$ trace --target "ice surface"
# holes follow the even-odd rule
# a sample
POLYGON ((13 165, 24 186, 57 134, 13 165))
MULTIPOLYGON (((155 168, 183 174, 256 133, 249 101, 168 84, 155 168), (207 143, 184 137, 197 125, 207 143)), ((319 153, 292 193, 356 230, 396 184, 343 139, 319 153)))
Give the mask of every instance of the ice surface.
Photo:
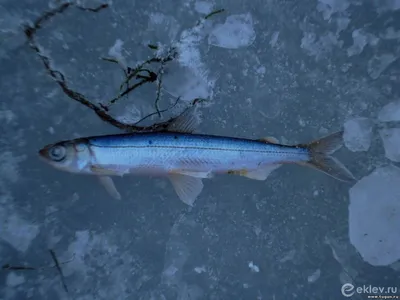
POLYGON ((350 2, 347 0, 318 0, 319 4, 318 2, 317 8, 321 13, 322 11, 325 20, 327 20, 331 18, 332 14, 346 11, 349 6, 350 6, 350 2))
POLYGON ((200 13, 205 14, 210 14, 208 13, 212 12, 213 7, 213 3, 205 1, 200 1, 200 0, 195 2, 195 10, 200 13))
POLYGON ((0 217, 1 223, 0 238, 8 243, 17 250, 21 252, 26 252, 29 248, 32 242, 36 237, 39 233, 39 226, 31 223, 27 221, 11 209, 12 208, 7 209, 0 207, 0 217))
POLYGON ((389 66, 391 64, 398 58, 392 54, 388 53, 385 54, 377 55, 376 55, 369 60, 368 63, 368 72, 371 78, 373 79, 377 79, 389 66))
POLYGON ((372 121, 367 118, 360 118, 351 119, 345 122, 344 127, 344 133, 343 137, 345 145, 348 149, 354 152, 361 151, 366 151, 370 148, 371 142, 373 125, 372 121))
POLYGON ((248 265, 251 271, 254 272, 258 273, 260 271, 259 267, 252 262, 248 262, 250 263, 248 265))
POLYGON ((400 162, 400 128, 388 128, 386 129, 381 129, 379 132, 381 139, 382 139, 385 152, 385 156, 389 159, 396 162, 400 162))
POLYGON ((224 24, 219 24, 214 28, 209 36, 208 40, 209 44, 215 46, 223 48, 233 49, 237 49, 242 47, 246 47, 250 45, 254 42, 256 37, 256 33, 253 27, 253 19, 250 13, 240 14, 228 16, 224 24))
POLYGON ((400 39, 400 30, 396 30, 392 27, 388 27, 385 32, 380 34, 380 36, 381 38, 390 40, 393 39, 400 39))
POLYGON ((24 283, 25 281, 25 279, 23 275, 21 274, 17 274, 16 272, 13 272, 9 273, 6 279, 6 282, 7 286, 11 287, 15 287, 24 283))
POLYGON ((386 266, 395 262, 400 259, 400 234, 399 230, 400 226, 400 169, 394 166, 379 167, 369 175, 365 176, 350 189, 349 222, 349 234, 351 242, 359 252, 365 261, 374 266, 386 266))
POLYGON ((328 54, 336 47, 342 48, 343 41, 338 40, 338 37, 336 33, 330 32, 318 37, 314 32, 308 32, 304 31, 300 47, 305 50, 308 55, 313 56, 318 60, 322 58, 323 56, 328 54))
POLYGON ((373 35, 369 33, 365 32, 365 30, 363 29, 357 29, 353 31, 352 35, 353 41, 353 45, 348 48, 347 52, 349 57, 352 56, 360 54, 364 49, 364 47, 368 44, 372 45, 376 45, 378 42, 380 40, 373 35))
POLYGON ((385 122, 400 121, 400 100, 396 101, 391 102, 383 107, 379 113, 378 116, 379 121, 385 122))
POLYGON ((310 275, 309 275, 307 279, 309 283, 312 283, 318 280, 321 274, 321 270, 319 269, 317 269, 317 270, 310 275))
POLYGON ((190 101, 196 98, 209 98, 212 94, 212 90, 214 85, 213 82, 207 79, 207 73, 203 74, 199 73, 192 69, 188 67, 182 66, 175 63, 171 63, 168 69, 169 74, 166 74, 163 78, 163 89, 176 98, 181 97, 182 100, 190 101))

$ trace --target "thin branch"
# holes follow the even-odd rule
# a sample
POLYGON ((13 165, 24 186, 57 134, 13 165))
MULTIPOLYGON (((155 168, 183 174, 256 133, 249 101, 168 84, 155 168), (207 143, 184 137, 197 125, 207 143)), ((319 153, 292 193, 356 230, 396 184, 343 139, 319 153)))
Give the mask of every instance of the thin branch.
POLYGON ((225 9, 218 9, 220 10, 216 10, 206 15, 204 18, 206 20, 215 15, 221 13, 225 11, 225 9))
MULTIPOLYGON (((165 57, 153 57, 143 62, 134 68, 129 67, 125 68, 117 59, 111 58, 102 58, 103 60, 119 64, 124 72, 125 80, 121 85, 119 94, 105 105, 100 103, 96 104, 88 99, 82 94, 71 89, 68 85, 64 74, 54 68, 49 57, 44 52, 36 41, 35 36, 36 32, 48 21, 53 17, 63 12, 70 7, 75 7, 80 10, 96 13, 108 7, 108 4, 103 4, 93 8, 82 7, 72 2, 66 2, 55 8, 46 12, 41 16, 31 25, 25 25, 24 32, 30 46, 35 52, 42 62, 47 72, 69 98, 85 106, 91 110, 102 120, 117 128, 130 132, 159 131, 165 130, 172 121, 180 115, 163 122, 154 124, 150 126, 139 126, 135 124, 129 124, 119 121, 108 114, 109 106, 113 104, 123 97, 127 95, 137 88, 149 82, 154 82, 158 79, 157 92, 157 96, 155 102, 156 112, 159 116, 161 112, 159 109, 158 104, 161 94, 162 76, 164 69, 166 63, 173 60, 178 54, 177 48, 173 47, 169 49, 165 57), (148 67, 155 63, 160 64, 158 69, 155 73, 148 67), (138 82, 131 84, 132 80, 138 80, 138 82), (143 75, 145 71, 147 75, 143 75)), ((150 49, 155 49, 154 45, 149 45, 150 49)), ((155 114, 154 113, 144 117, 147 118, 155 114)), ((197 103, 197 99, 194 99, 193 104, 197 103)), ((223 10, 220 10, 213 13, 215 14, 223 10)), ((210 13, 206 18, 211 17, 210 13)))
MULTIPOLYGON (((23 266, 22 266, 6 264, 1 267, 1 270, 10 271, 37 271, 47 269, 54 268, 57 266, 55 265, 41 267, 23 266)), ((74 257, 74 255, 72 258, 66 261, 59 263, 59 265, 63 265, 73 261, 74 257)))
POLYGON ((65 282, 65 278, 64 276, 58 260, 56 256, 54 251, 50 249, 49 248, 50 256, 51 254, 53 260, 55 264, 55 266, 57 270, 60 275, 61 281, 64 289, 67 294, 69 294, 69 292, 67 286, 65 282))

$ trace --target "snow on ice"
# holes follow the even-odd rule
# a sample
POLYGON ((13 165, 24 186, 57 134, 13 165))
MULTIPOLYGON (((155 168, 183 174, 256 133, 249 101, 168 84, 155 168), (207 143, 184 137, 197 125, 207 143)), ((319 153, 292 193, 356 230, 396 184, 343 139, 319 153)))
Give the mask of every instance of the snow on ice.
POLYGON ((225 24, 220 24, 215 27, 209 36, 208 40, 209 44, 215 46, 223 48, 234 49, 245 47, 249 46, 255 41, 256 35, 255 31, 253 27, 253 21, 252 16, 248 13, 244 14, 232 15, 226 18, 225 24))
POLYGON ((365 261, 374 266, 386 266, 396 262, 400 257, 400 234, 398 228, 400 228, 400 184, 400 169, 394 166, 379 167, 369 175, 363 178, 350 189, 349 222, 349 234, 351 242, 361 255, 365 261))
POLYGON ((385 156, 389 159, 396 162, 400 162, 400 128, 388 128, 386 129, 381 129, 379 132, 381 139, 382 139, 385 152, 385 156))
POLYGON ((393 101, 383 107, 379 113, 378 116, 379 121, 384 122, 400 121, 400 101, 393 101))
POLYGON ((344 133, 343 137, 345 145, 349 150, 353 152, 362 151, 366 151, 370 148, 372 135, 372 122, 367 118, 363 118, 359 117, 361 118, 356 118, 346 121, 344 125, 344 133))

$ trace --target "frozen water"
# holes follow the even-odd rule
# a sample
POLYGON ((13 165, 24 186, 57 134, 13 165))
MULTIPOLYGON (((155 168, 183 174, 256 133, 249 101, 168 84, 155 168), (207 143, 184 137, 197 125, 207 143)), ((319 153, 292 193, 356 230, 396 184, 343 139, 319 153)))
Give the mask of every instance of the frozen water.
POLYGON ((0 215, 1 225, 0 238, 8 243, 17 250, 21 252, 26 252, 29 248, 33 241, 39 233, 39 226, 32 224, 28 221, 24 219, 16 213, 9 209, 0 208, 0 215))
POLYGON ((353 45, 348 48, 347 52, 349 57, 352 56, 356 55, 361 54, 364 49, 365 46, 369 44, 371 45, 375 45, 378 43, 379 39, 372 35, 373 34, 368 33, 363 29, 357 29, 352 32, 353 41, 353 45))
POLYGON ((350 2, 347 0, 318 0, 318 2, 317 9, 322 12, 325 20, 327 20, 331 18, 331 17, 334 13, 345 12, 348 7, 350 6, 350 2))
POLYGON ((200 1, 200 0, 195 2, 195 10, 200 13, 204 14, 208 14, 212 12, 213 8, 213 3, 206 1, 200 1))
POLYGON ((15 287, 24 283, 25 281, 25 280, 24 276, 15 272, 12 272, 8 274, 6 281, 7 286, 11 287, 15 287))
POLYGON ((250 13, 242 14, 228 16, 224 24, 219 24, 214 28, 209 36, 208 40, 209 44, 215 46, 223 48, 233 49, 237 49, 242 47, 246 47, 250 45, 255 41, 256 37, 256 33, 253 27, 253 19, 250 13))
POLYGON ((251 271, 254 272, 258 273, 260 271, 259 267, 252 262, 248 262, 250 263, 248 265, 251 271))
POLYGON ((373 79, 377 79, 397 58, 395 55, 388 53, 380 55, 376 55, 368 61, 368 72, 371 78, 373 79))
POLYGON ((394 166, 387 166, 378 168, 370 174, 361 179, 357 184, 350 189, 349 222, 349 233, 351 242, 360 253, 364 260, 370 264, 376 266, 386 266, 395 262, 400 259, 400 234, 398 228, 400 228, 400 169, 394 166))
POLYGON ((366 151, 370 148, 372 135, 373 123, 367 118, 355 118, 349 120, 345 122, 344 127, 344 133, 343 137, 345 145, 348 149, 354 152, 361 151, 366 151))
POLYGON ((307 279, 309 283, 313 283, 318 280, 321 274, 321 270, 319 269, 315 270, 311 275, 309 275, 307 279))
POLYGON ((378 116, 379 121, 385 122, 400 121, 400 101, 393 101, 383 107, 379 113, 378 116))
POLYGON ((400 162, 400 128, 388 128, 386 129, 381 129, 379 132, 381 139, 382 139, 385 152, 385 156, 389 159, 396 162, 400 162))

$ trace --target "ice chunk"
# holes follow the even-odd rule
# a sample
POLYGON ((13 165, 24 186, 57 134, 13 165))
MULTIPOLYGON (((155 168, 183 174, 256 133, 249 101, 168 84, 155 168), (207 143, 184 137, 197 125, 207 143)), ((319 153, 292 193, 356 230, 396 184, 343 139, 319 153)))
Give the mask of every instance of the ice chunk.
POLYGON ((350 2, 347 0, 321 0, 317 1, 319 2, 317 6, 317 10, 323 13, 325 21, 331 18, 332 14, 333 14, 337 12, 345 12, 350 5, 350 2))
POLYGON ((213 4, 209 2, 205 1, 196 1, 195 4, 195 10, 200 13, 207 14, 208 14, 212 12, 213 4))
POLYGON ((11 210, 4 209, 0 209, 0 220, 4 221, 0 225, 1 229, 0 234, 0 238, 6 241, 16 249, 22 252, 26 252, 30 246, 32 242, 36 237, 39 233, 39 226, 32 224, 25 220, 17 214, 12 212, 11 210))
POLYGON ((394 62, 397 58, 397 57, 392 54, 388 54, 376 55, 369 60, 368 63, 368 72, 370 76, 372 79, 376 79, 385 71, 388 66, 394 62))
POLYGON ((344 125, 344 133, 343 137, 345 145, 349 150, 354 152, 361 151, 368 151, 371 144, 372 132, 372 122, 368 118, 364 118, 360 117, 361 118, 356 118, 346 121, 344 125))
POLYGON ((112 47, 109 49, 108 54, 108 55, 117 60, 118 60, 126 69, 127 65, 126 61, 122 53, 123 49, 124 42, 122 41, 123 40, 117 39, 112 47))
POLYGON ((210 45, 213 45, 218 47, 232 49, 236 49, 241 47, 245 47, 251 45, 255 41, 256 35, 255 31, 253 27, 253 21, 252 17, 250 13, 244 14, 232 15, 226 18, 225 24, 219 24, 214 28, 209 36, 208 41, 210 45))
POLYGON ((310 275, 308 277, 308 279, 307 277, 309 283, 312 283, 318 280, 321 274, 321 273, 320 269, 318 269, 310 275))
POLYGON ((383 144, 385 151, 385 156, 389 159, 396 162, 400 162, 400 128, 390 128, 386 129, 383 129, 379 131, 380 136, 383 142, 383 144))
POLYGON ((360 54, 364 49, 364 47, 368 44, 372 45, 376 45, 378 42, 380 40, 370 33, 364 31, 366 30, 363 29, 357 29, 353 31, 352 35, 353 41, 353 45, 348 48, 347 53, 349 57, 351 56, 360 54))
POLYGON ((15 287, 24 283, 25 281, 25 279, 23 275, 19 275, 14 272, 10 272, 12 273, 9 273, 6 279, 6 282, 7 286, 11 287, 15 287))
POLYGON ((251 261, 248 265, 251 271, 254 272, 258 273, 260 270, 258 266, 256 265, 251 261))
POLYGON ((163 88, 171 95, 176 98, 180 97, 183 100, 192 100, 196 98, 208 98, 212 97, 212 90, 214 85, 213 81, 207 78, 207 74, 202 74, 190 68, 171 63, 169 69, 169 73, 163 77, 163 88))
POLYGON ((379 121, 386 122, 396 121, 400 121, 400 101, 394 101, 384 106, 379 113, 378 116, 379 121))
POLYGON ((400 259, 400 184, 400 169, 394 166, 380 167, 369 175, 363 178, 350 189, 349 222, 349 233, 350 241, 359 252, 365 261, 374 266, 386 266, 395 262, 400 259))

